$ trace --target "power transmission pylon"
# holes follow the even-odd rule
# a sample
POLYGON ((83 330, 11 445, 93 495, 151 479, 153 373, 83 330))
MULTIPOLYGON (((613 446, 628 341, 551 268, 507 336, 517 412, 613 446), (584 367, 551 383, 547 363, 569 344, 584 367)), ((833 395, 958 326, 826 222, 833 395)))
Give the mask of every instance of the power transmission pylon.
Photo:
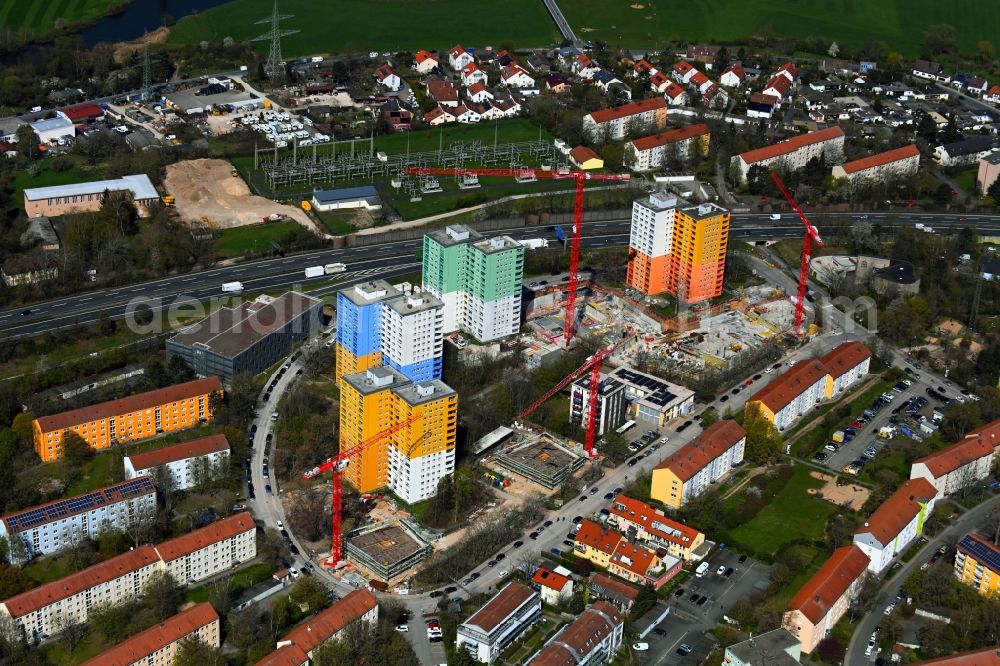
POLYGON ((142 83, 140 93, 140 100, 143 102, 147 102, 150 98, 152 93, 151 88, 151 71, 148 47, 148 45, 144 45, 142 79, 142 83))
POLYGON ((285 68, 281 50, 281 37, 296 33, 299 30, 281 30, 280 21, 294 16, 279 14, 276 0, 271 17, 259 20, 255 24, 265 24, 269 23, 271 27, 269 31, 253 39, 252 41, 270 41, 270 48, 267 62, 264 67, 265 73, 272 82, 282 79, 285 74, 285 68))

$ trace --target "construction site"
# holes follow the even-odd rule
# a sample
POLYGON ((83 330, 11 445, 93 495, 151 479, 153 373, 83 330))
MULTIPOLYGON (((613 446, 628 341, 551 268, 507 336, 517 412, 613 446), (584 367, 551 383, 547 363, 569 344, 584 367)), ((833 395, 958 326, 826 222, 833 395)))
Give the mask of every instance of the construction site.
POLYGON ((530 482, 550 491, 562 484, 581 468, 588 458, 580 444, 562 441, 549 433, 533 431, 525 428, 515 427, 513 435, 495 451, 487 456, 482 464, 503 474, 513 474, 515 478, 530 482))
POLYGON ((346 551, 353 563, 365 570, 377 579, 388 582, 398 579, 428 557, 432 550, 430 543, 421 537, 417 528, 403 519, 398 519, 390 524, 380 523, 365 526, 353 531, 345 536, 346 551))

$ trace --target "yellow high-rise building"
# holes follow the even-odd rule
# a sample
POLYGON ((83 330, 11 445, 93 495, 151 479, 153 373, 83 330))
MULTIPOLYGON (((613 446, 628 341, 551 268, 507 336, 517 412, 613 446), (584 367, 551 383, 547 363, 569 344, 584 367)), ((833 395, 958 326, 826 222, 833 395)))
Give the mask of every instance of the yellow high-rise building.
POLYGON ((440 478, 454 472, 457 425, 457 393, 438 379, 414 383, 392 367, 373 367, 362 372, 346 375, 341 380, 340 444, 343 451, 415 416, 419 417, 396 432, 355 455, 344 472, 344 479, 361 492, 368 492, 387 487, 407 503, 415 503, 434 495, 440 478))
POLYGON ((1000 547, 996 546, 992 541, 976 532, 971 532, 960 540, 956 548, 956 554, 954 564, 954 574, 962 582, 973 587, 983 596, 992 596, 997 594, 1000 589, 1000 547))

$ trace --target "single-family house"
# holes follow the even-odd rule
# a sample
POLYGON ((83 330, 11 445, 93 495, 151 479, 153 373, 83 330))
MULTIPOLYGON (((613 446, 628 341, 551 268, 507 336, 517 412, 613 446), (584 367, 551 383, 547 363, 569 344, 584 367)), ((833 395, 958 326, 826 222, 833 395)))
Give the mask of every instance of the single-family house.
POLYGON ((456 118, 453 113, 455 107, 445 107, 440 104, 422 117, 424 122, 432 126, 436 126, 452 122, 456 122, 456 118))
POLYGON ((676 85, 665 75, 661 72, 655 70, 649 77, 650 88, 657 93, 663 94, 669 86, 676 85))
POLYGON ((585 54, 581 53, 574 58, 572 66, 572 72, 578 77, 582 79, 591 79, 597 72, 601 71, 601 67, 593 61, 590 57, 585 54))
POLYGON ((472 103, 482 103, 486 101, 494 99, 494 95, 489 90, 485 83, 477 82, 467 88, 466 92, 466 96, 472 103))
POLYGON ((453 114, 459 123, 476 123, 481 120, 481 116, 477 110, 464 104, 461 104, 452 111, 453 114))
POLYGON ((573 582, 570 571, 562 567, 552 567, 544 564, 537 569, 532 577, 532 585, 539 593, 543 602, 550 605, 557 606, 571 598, 573 594, 573 582))
POLYGON ((775 75, 784 77, 788 79, 789 83, 795 83, 799 74, 798 70, 792 63, 788 62, 779 67, 775 75))
POLYGON ((713 83, 706 75, 701 72, 696 70, 688 80, 688 84, 695 88, 699 93, 704 94, 713 83))
POLYGON ((488 83, 488 75, 482 70, 474 62, 468 64, 461 69, 462 84, 468 87, 477 82, 488 83))
POLYGON ((685 54, 686 59, 705 64, 707 69, 711 69, 721 50, 721 46, 700 44, 692 44, 687 46, 685 54))
POLYGON ((539 75, 544 76, 549 74, 551 70, 551 66, 544 56, 536 52, 532 52, 526 59, 527 68, 539 75))
POLYGON ((855 545, 862 550, 869 559, 868 569, 877 576, 890 565, 895 557, 902 554, 911 543, 922 534, 924 524, 933 509, 937 489, 926 479, 921 477, 906 482, 879 506, 856 532, 853 540, 855 545))
POLYGON ((568 81, 561 74, 554 74, 546 78, 546 88, 550 91, 556 94, 562 93, 568 91, 570 86, 568 81))
POLYGON ((414 69, 422 75, 428 74, 437 68, 439 63, 438 58, 426 50, 420 50, 415 55, 414 69))
POLYGON ((681 60, 674 65, 671 72, 671 76, 679 83, 686 84, 690 81, 697 71, 691 64, 684 60, 681 60))
POLYGON ((457 107, 459 102, 459 97, 458 92, 454 85, 449 81, 434 79, 426 81, 427 95, 441 106, 448 107, 457 107))
POLYGON ((685 105, 688 101, 688 97, 686 92, 679 84, 671 82, 663 92, 664 98, 670 106, 680 106, 685 105))
POLYGON ((604 167, 604 160, 591 148, 584 146, 579 146, 570 150, 570 162, 582 170, 589 170, 600 169, 604 167))
POLYGON ((753 93, 750 97, 747 108, 747 116, 750 118, 761 118, 770 119, 773 115, 780 105, 780 98, 776 96, 763 93, 753 93))
POLYGON ((996 149, 996 140, 989 136, 982 136, 978 135, 969 137, 953 142, 935 147, 931 158, 941 166, 950 167, 977 164, 980 159, 996 149))
POLYGON ((651 65, 646 59, 640 59, 633 64, 632 71, 632 76, 636 78, 646 75, 650 76, 658 71, 655 67, 651 65))
POLYGON ((628 612, 634 604, 639 594, 638 589, 622 581, 602 573, 596 572, 591 575, 588 587, 592 596, 598 599, 607 600, 622 612, 628 612))
POLYGON ((381 108, 380 114, 391 130, 395 132, 408 131, 412 128, 412 121, 413 113, 399 102, 397 98, 390 98, 381 108))
POLYGON ((791 89, 792 85, 792 81, 788 78, 784 76, 776 76, 771 79, 765 85, 762 91, 762 94, 774 96, 780 99, 784 99, 791 89))
POLYGON ((995 104, 1000 103, 1000 85, 994 85, 989 88, 987 92, 984 96, 984 100, 995 104))
POLYGON ((950 76, 945 75, 942 65, 936 62, 918 59, 914 63, 911 72, 913 76, 943 83, 947 83, 951 80, 950 76))
POLYGON ((475 60, 472 54, 467 51, 461 44, 458 44, 449 51, 449 63, 453 70, 460 71, 475 60))
POLYGON ((746 72, 741 63, 734 63, 725 69, 720 76, 719 82, 721 85, 734 88, 741 87, 746 79, 746 72))
POLYGON ((503 82, 507 87, 518 88, 530 87, 535 85, 535 81, 521 66, 513 62, 510 65, 500 67, 500 75, 503 82))
POLYGON ((401 86, 401 81, 399 76, 395 74, 391 67, 387 64, 384 64, 376 69, 374 76, 377 82, 391 91, 398 91, 401 86))
POLYGON ((590 561, 597 565, 606 568, 610 565, 611 557, 620 543, 626 539, 623 535, 596 522, 585 518, 581 523, 574 540, 574 550, 577 556, 590 561))
POLYGON ((725 89, 713 82, 703 94, 702 99, 703 106, 707 108, 721 110, 726 108, 729 102, 729 96, 725 89))

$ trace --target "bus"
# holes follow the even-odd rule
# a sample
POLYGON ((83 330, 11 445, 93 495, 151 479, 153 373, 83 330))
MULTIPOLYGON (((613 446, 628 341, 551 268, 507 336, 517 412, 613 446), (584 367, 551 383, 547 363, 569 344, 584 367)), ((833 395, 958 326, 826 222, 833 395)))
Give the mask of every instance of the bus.
POLYGON ((630 420, 623 423, 619 428, 615 429, 617 434, 622 435, 628 431, 636 425, 636 421, 630 420))

